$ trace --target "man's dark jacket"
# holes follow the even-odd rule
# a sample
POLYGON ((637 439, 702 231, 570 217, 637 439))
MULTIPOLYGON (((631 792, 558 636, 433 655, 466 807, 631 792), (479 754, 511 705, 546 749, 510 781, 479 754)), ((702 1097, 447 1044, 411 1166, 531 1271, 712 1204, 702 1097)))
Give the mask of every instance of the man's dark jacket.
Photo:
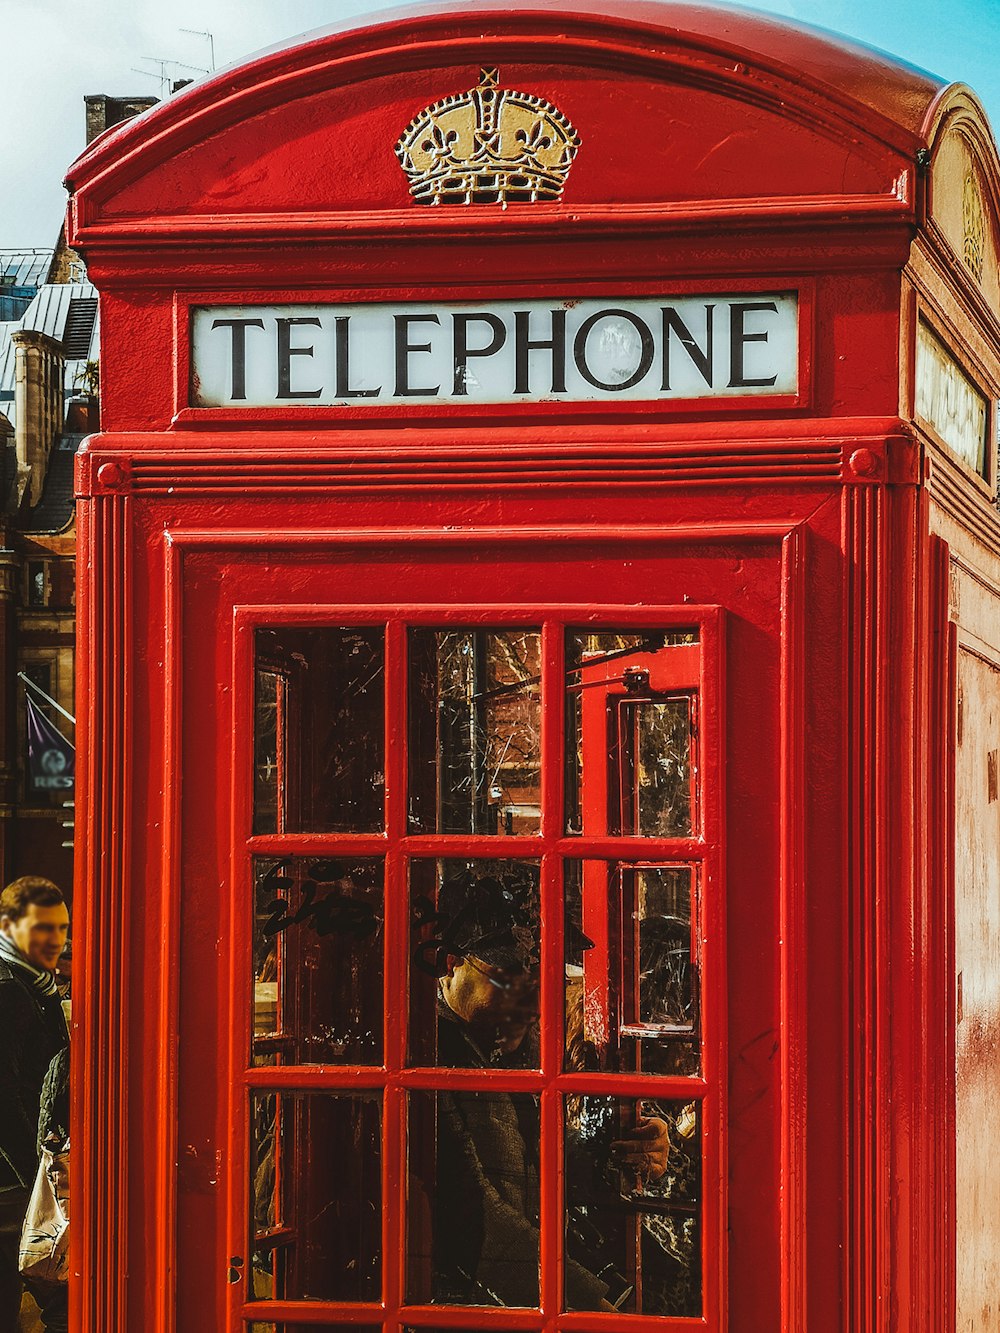
MULTIPOLYGON (((535 1096, 487 1089, 467 1092, 458 1089, 437 1094, 437 1172, 430 1193, 434 1202, 433 1297, 436 1303, 534 1307, 539 1299, 539 1110, 535 1096)), ((538 1068, 537 1029, 531 1028, 517 1051, 487 1056, 442 999, 438 1003, 438 1062, 447 1068, 538 1068)), ((608 1289, 605 1282, 568 1255, 565 1264, 566 1298, 570 1309, 598 1309, 608 1289)))
POLYGON ((51 1059, 69 1043, 59 994, 44 996, 19 969, 0 958, 0 1189, 19 1185, 31 1189, 38 1166, 37 1144, 40 1093, 51 1059))

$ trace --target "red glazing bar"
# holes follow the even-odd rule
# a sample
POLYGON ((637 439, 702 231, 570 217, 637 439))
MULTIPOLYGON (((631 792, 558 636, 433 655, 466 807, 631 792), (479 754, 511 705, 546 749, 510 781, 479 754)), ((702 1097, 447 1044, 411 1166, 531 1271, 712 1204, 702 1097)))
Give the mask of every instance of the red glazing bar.
POLYGON ((385 1333, 397 1333, 396 1315, 405 1295, 407 1245, 405 1236, 406 1162, 406 1093, 397 1080, 406 1063, 408 999, 407 947, 408 895, 406 860, 399 850, 399 841, 406 828, 407 800, 406 661, 406 627, 396 618, 387 625, 385 644, 385 818, 390 847, 385 869, 384 914, 384 990, 385 1012, 384 1046, 387 1077, 383 1108, 383 1293, 386 1311, 385 1333))
POLYGON ((709 850, 697 880, 697 913, 692 917, 700 936, 702 1000, 700 1022, 704 1074, 708 1088, 701 1109, 703 1168, 702 1184, 703 1266, 703 1313, 710 1329, 723 1328, 727 1319, 728 1243, 727 1033, 728 1029, 727 998, 725 844, 726 774, 726 670, 724 620, 719 612, 702 623, 703 663, 700 699, 700 734, 697 741, 699 802, 702 826, 709 850))
POLYGON ((388 839, 384 833, 312 833, 286 833, 258 835, 247 839, 247 846, 254 855, 280 858, 297 857, 319 857, 333 855, 340 857, 378 857, 385 854, 388 846, 388 839))
POLYGON ((549 839, 533 835, 479 834, 413 834, 400 841, 403 849, 412 855, 462 858, 538 858, 549 845, 549 839))
MULTIPOLYGON (((562 1163, 561 1100, 554 1082, 562 1067, 563 1039, 563 920, 561 864, 551 853, 543 861, 541 880, 542 961, 541 992, 541 1060, 545 1084, 541 1097, 540 1194, 540 1294, 546 1329, 555 1329, 555 1314, 561 1305, 562 1163)), ((542 627, 541 738, 542 782, 542 830, 549 838, 562 830, 564 814, 564 766, 562 761, 564 730, 564 626, 548 619, 542 627)))
MULTIPOLYGON (((609 812, 612 784, 606 680, 611 672, 619 676, 623 665, 619 659, 609 662, 608 655, 601 653, 592 662, 584 661, 579 671, 581 687, 579 701, 580 718, 579 797, 582 831, 585 838, 607 839, 613 831, 609 826, 609 812)), ((584 957, 584 1008, 587 1031, 599 1048, 607 1048, 612 1026, 609 983, 612 975, 611 945, 608 908, 608 864, 590 858, 582 863, 582 931, 593 944, 584 957)))
POLYGON ((405 1308, 405 1326, 430 1329, 451 1328, 467 1333, 493 1329, 512 1330, 541 1330, 542 1320, 537 1310, 508 1307, 455 1307, 432 1305, 414 1305, 405 1308))
POLYGON ((230 921, 229 964, 229 991, 231 998, 229 1065, 231 1076, 229 1082, 229 1160, 233 1164, 228 1174, 228 1210, 226 1247, 230 1256, 244 1256, 239 1282, 227 1284, 229 1328, 242 1329, 241 1309, 250 1294, 251 1209, 249 1171, 235 1164, 249 1162, 250 1104, 253 1094, 243 1081, 248 1068, 252 1068, 254 1023, 251 974, 255 861, 246 848, 247 834, 253 830, 254 807, 255 727, 255 633, 252 627, 235 623, 233 638, 233 700, 232 833, 231 877, 233 908, 230 921))
POLYGON ((703 839, 681 838, 672 839, 652 837, 583 837, 561 839, 556 849, 568 856, 582 858, 595 858, 632 863, 681 863, 701 860, 707 851, 703 839))
POLYGON ((294 1325, 313 1325, 327 1328, 333 1325, 344 1326, 360 1325, 377 1327, 382 1323, 383 1309, 381 1305, 370 1303, 333 1303, 314 1301, 296 1303, 285 1301, 258 1301, 246 1306, 243 1317, 247 1324, 290 1323, 294 1325))

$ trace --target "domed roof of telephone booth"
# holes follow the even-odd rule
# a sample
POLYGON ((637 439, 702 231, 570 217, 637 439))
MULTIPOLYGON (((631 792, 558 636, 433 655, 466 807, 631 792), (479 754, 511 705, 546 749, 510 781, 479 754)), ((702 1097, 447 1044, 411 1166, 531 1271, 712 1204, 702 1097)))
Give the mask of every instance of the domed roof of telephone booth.
MULTIPOLYGON (((73 240, 85 249, 89 238, 177 232, 253 229, 255 219, 284 217, 292 225, 418 227, 432 210, 417 208, 395 149, 404 131, 425 108, 476 87, 485 66, 494 68, 497 86, 545 99, 574 129, 580 144, 559 201, 562 212, 671 210, 699 203, 717 213, 723 201, 879 199, 901 203, 917 157, 951 103, 971 100, 967 91, 861 45, 793 23, 722 6, 631 0, 535 0, 515 7, 494 3, 421 6, 384 12, 378 22, 320 30, 260 54, 185 90, 97 140, 70 170, 73 240)), ((475 210, 492 225, 514 227, 519 215, 538 224, 539 210, 516 204, 509 209, 475 210)))

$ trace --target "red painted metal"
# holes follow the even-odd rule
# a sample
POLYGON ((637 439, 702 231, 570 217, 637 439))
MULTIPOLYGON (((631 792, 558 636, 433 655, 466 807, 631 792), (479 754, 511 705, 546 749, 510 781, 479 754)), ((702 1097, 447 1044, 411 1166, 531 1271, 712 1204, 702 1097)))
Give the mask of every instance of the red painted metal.
MULTIPOLYGON (((901 274, 928 219, 918 155, 966 95, 863 49, 757 15, 669 3, 534 3, 522 9, 459 6, 398 12, 372 28, 326 30, 196 86, 97 141, 72 168, 69 235, 102 293, 102 432, 80 455, 80 826, 85 829, 77 899, 86 973, 75 1041, 74 1314, 75 1333, 242 1333, 253 1319, 282 1326, 625 1331, 649 1320, 610 1312, 562 1312, 560 1097, 594 1088, 591 1075, 563 1072, 561 861, 685 863, 697 867, 705 1045, 699 1077, 600 1074, 600 1092, 699 1101, 704 1135, 704 1316, 656 1325, 733 1333, 949 1333, 954 1324, 954 1039, 952 885, 954 646, 947 631, 946 548, 930 541, 923 440, 900 409, 911 330, 901 274), (191 406, 190 306, 293 302, 446 301, 795 291, 800 302, 799 386, 794 396, 668 402, 258 409, 191 406), (537 1311, 405 1305, 406 1093, 487 1085, 541 1096, 542 1281, 537 1311), (382 1095, 382 1300, 351 1303, 249 1302, 234 1258, 248 1258, 248 1090, 377 1089, 382 1095), (407 1067, 408 865, 413 857, 542 857, 541 1069, 501 1072, 407 1067), (249 1062, 252 859, 299 855, 385 857, 384 1065, 253 1067, 249 1062), (540 626, 542 810, 538 837, 415 833, 407 825, 406 626, 540 626), (259 626, 385 625, 385 829, 375 833, 253 832, 253 631, 259 626), (579 835, 564 830, 565 628, 700 627, 691 680, 651 680, 651 690, 697 689, 700 823, 687 838, 648 838, 607 828, 606 766, 579 835), (411 203, 392 145, 422 106, 473 84, 483 61, 500 66, 503 84, 539 92, 573 121, 583 141, 560 204, 424 208, 411 203)), ((608 687, 590 691, 603 723, 608 687)))

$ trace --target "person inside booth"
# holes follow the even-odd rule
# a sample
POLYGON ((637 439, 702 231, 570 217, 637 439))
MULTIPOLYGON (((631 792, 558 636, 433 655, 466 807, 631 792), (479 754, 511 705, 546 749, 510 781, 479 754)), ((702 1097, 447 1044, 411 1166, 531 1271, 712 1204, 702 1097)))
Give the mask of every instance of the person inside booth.
MULTIPOLYGON (((435 1175, 428 1193, 433 1202, 432 1300, 439 1303, 533 1307, 538 1302, 539 1210, 539 1107, 534 1095, 503 1091, 450 1090, 437 1093, 435 1175)), ((466 869, 443 880, 436 915, 444 925, 438 946, 437 1064, 456 1069, 510 1070, 539 1068, 537 867, 507 862, 502 876, 466 869)), ((618 1309, 629 1299, 634 1286, 615 1261, 620 1250, 601 1221, 603 1201, 621 1223, 621 1181, 625 1178, 651 1185, 666 1173, 670 1148, 670 1129, 662 1117, 638 1113, 627 1129, 605 1114, 599 1129, 590 1098, 570 1099, 566 1139, 567 1177, 574 1180, 574 1204, 568 1217, 565 1294, 569 1309, 618 1309)))

